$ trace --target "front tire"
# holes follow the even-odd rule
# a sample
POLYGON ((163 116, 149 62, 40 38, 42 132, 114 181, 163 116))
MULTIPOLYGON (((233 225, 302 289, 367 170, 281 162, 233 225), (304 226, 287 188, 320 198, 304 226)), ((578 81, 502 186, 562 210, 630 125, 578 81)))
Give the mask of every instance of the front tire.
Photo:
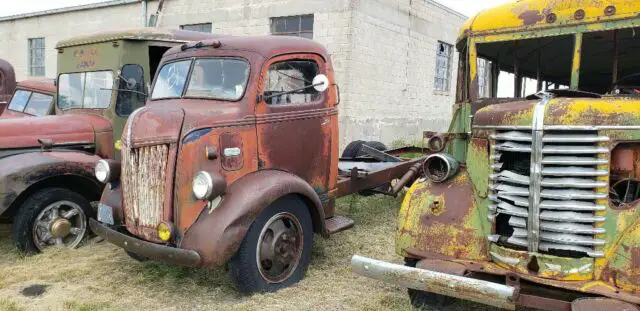
POLYGON ((38 191, 27 198, 14 217, 12 224, 12 235, 14 243, 18 249, 28 254, 36 254, 51 246, 75 248, 82 242, 87 233, 87 219, 94 214, 89 201, 78 193, 62 188, 46 188, 38 191))
POLYGON ((313 239, 313 225, 311 216, 307 207, 301 200, 294 196, 285 196, 270 205, 261 212, 251 225, 237 252, 229 261, 229 274, 238 291, 248 294, 264 292, 273 292, 297 283, 303 278, 309 264, 313 239))

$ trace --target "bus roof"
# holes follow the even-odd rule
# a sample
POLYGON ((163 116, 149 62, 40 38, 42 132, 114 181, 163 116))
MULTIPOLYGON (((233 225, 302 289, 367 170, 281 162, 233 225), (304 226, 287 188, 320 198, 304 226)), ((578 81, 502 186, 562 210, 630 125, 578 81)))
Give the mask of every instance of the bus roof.
POLYGON ((216 38, 221 37, 210 33, 160 28, 150 28, 139 28, 119 30, 106 31, 72 37, 58 42, 56 46, 56 49, 80 45, 113 41, 116 40, 129 40, 152 41, 177 42, 183 42, 216 38))
POLYGON ((592 24, 596 25, 611 22, 640 18, 640 1, 618 0, 579 0, 514 0, 505 4, 482 11, 475 16, 467 20, 460 30, 458 36, 458 42, 469 37, 506 33, 512 33, 570 26, 586 26, 592 24))

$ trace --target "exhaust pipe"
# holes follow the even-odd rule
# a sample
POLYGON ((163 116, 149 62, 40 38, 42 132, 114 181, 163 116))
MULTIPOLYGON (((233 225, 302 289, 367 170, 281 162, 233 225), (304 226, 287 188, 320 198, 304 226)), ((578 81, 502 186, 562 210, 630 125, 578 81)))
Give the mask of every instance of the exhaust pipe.
POLYGON ((428 156, 424 163, 425 176, 434 182, 443 182, 454 176, 458 172, 459 164, 457 160, 452 156, 448 154, 444 153, 431 154, 433 155, 428 156))

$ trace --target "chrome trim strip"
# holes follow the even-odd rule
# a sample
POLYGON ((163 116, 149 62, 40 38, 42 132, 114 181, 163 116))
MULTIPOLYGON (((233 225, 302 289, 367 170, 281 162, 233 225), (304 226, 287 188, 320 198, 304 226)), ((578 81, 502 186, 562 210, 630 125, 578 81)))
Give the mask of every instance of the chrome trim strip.
POLYGON ((530 193, 529 198, 529 205, 527 221, 527 239, 529 252, 538 252, 540 233, 540 221, 539 217, 540 211, 542 171, 543 147, 544 121, 546 106, 553 95, 545 93, 541 101, 536 104, 533 115, 533 124, 532 133, 530 177, 531 184, 529 189, 530 193))

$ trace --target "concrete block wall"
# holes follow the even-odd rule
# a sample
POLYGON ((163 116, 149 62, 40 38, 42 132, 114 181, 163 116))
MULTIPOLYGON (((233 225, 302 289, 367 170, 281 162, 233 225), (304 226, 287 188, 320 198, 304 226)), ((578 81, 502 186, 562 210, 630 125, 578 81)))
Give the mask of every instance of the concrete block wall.
POLYGON ((17 80, 23 80, 29 78, 28 55, 29 55, 28 38, 45 37, 45 77, 52 78, 56 77, 57 71, 57 51, 55 47, 58 41, 78 35, 92 33, 107 30, 139 27, 143 24, 140 3, 133 3, 101 8, 55 14, 5 21, 0 21, 0 58, 7 60, 14 66, 17 80))
POLYGON ((463 17, 423 1, 399 0, 358 0, 353 11, 352 30, 353 47, 352 54, 353 58, 349 64, 351 74, 349 78, 349 100, 345 104, 341 117, 342 130, 341 137, 342 145, 354 139, 371 140, 380 140, 388 144, 395 142, 414 142, 420 139, 423 130, 432 130, 443 131, 447 129, 451 116, 451 107, 455 99, 455 81, 458 53, 452 56, 451 85, 448 92, 434 92, 436 53, 439 40, 454 45, 458 28, 464 21, 463 17))

